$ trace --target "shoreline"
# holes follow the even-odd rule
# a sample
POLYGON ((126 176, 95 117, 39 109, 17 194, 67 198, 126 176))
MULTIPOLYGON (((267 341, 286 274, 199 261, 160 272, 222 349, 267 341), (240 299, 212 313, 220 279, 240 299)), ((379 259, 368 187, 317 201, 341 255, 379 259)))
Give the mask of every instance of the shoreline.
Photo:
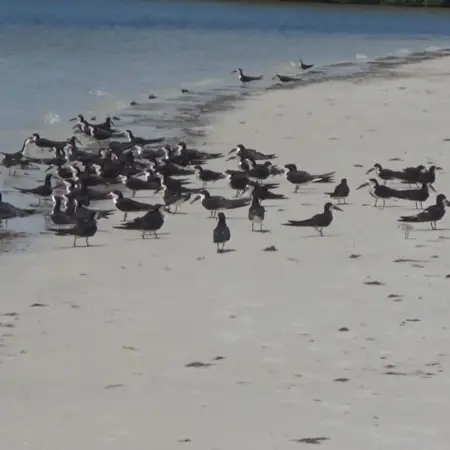
MULTIPOLYGON (((312 174, 336 170, 336 182, 347 176, 351 189, 349 202, 320 239, 314 230, 281 227, 286 220, 306 218, 322 210, 330 185, 313 184, 292 195, 292 186, 279 177, 272 178, 289 200, 267 202, 265 226, 270 233, 251 233, 246 209, 227 212, 232 235, 229 254, 216 255, 211 234, 215 224, 199 204, 182 206, 182 214, 167 217, 160 240, 141 240, 137 234, 110 228, 121 219, 116 213, 109 221, 101 221, 92 248, 71 249, 71 239, 43 236, 26 252, 0 259, 4 303, 0 312, 0 385, 5 386, 5 400, 0 408, 2 440, 9 450, 77 450, 94 446, 98 450, 147 449, 151 445, 171 450, 190 445, 198 449, 243 450, 251 446, 263 450, 303 448, 315 438, 326 448, 357 450, 446 448, 448 437, 446 418, 450 412, 445 371, 450 361, 447 318, 449 219, 446 215, 435 233, 426 225, 415 225, 410 238, 405 240, 396 220, 402 215, 417 213, 413 204, 392 200, 385 209, 374 208, 367 190, 354 191, 367 177, 364 172, 376 161, 393 169, 430 162, 442 167, 436 183, 436 191, 450 194, 447 111, 449 56, 388 70, 390 76, 331 81, 294 90, 275 90, 250 98, 205 125, 205 144, 198 148, 226 153, 239 142, 266 153, 277 153, 276 165, 294 162, 312 174), (276 252, 262 251, 273 244, 276 252), (27 283, 17 280, 23 272, 27 283)), ((218 195, 232 196, 226 182, 218 182, 210 191, 218 195)), ((225 167, 222 159, 207 165, 215 170, 225 167)), ((155 197, 137 195, 154 203, 155 197)))
MULTIPOLYGON (((104 113, 121 116, 120 128, 130 127, 144 130, 151 130, 169 138, 168 142, 173 143, 183 140, 189 145, 206 145, 205 129, 222 114, 239 107, 240 102, 264 94, 269 91, 300 89, 318 83, 325 83, 341 80, 355 81, 386 76, 396 76, 396 68, 423 61, 430 61, 450 55, 450 48, 441 48, 434 50, 413 52, 403 55, 390 55, 369 60, 334 62, 299 73, 303 76, 298 82, 284 83, 273 82, 268 86, 259 87, 255 85, 242 87, 237 84, 205 92, 192 92, 174 97, 161 98, 157 95, 155 99, 144 101, 144 94, 135 107, 130 106, 114 111, 105 110, 104 113), (159 112, 170 106, 174 109, 171 116, 159 117, 159 112), (170 134, 174 126, 178 136, 170 134)), ((18 243, 20 250, 33 245, 33 241, 47 232, 39 227, 42 221, 37 219, 32 221, 38 229, 23 227, 14 230, 12 221, 7 232, 14 231, 20 236, 18 243)), ((60 122, 45 128, 44 133, 51 133, 51 138, 60 139, 67 137, 70 124, 63 125, 66 118, 62 118, 60 122)), ((3 192, 12 196, 12 203, 22 206, 23 200, 7 187, 10 183, 15 184, 21 179, 7 177, 3 192)), ((101 118, 103 113, 98 109, 90 112, 101 118)), ((7 252, 14 251, 14 246, 11 242, 7 252)), ((37 130, 27 130, 28 134, 37 130)), ((31 180, 36 179, 31 172, 31 180)), ((119 101, 114 97, 113 103, 119 101)), ((40 151, 41 155, 47 154, 40 151)), ((41 178, 42 173, 38 171, 41 178)))

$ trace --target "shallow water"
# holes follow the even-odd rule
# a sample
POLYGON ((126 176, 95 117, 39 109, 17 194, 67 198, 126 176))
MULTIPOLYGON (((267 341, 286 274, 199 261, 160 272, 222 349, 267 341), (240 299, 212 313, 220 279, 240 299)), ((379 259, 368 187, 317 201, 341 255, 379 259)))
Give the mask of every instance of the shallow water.
MULTIPOLYGON (((232 99, 237 94, 269 86, 275 73, 299 74, 297 63, 299 57, 318 66, 320 72, 309 77, 342 74, 368 68, 367 63, 376 58, 390 56, 405 56, 413 52, 450 47, 450 31, 447 12, 439 11, 353 8, 298 5, 270 5, 218 2, 191 2, 139 0, 105 0, 62 3, 56 0, 41 0, 38 9, 34 0, 21 0, 17 2, 8 1, 8 7, 0 9, 0 83, 3 87, 0 108, 0 143, 3 151, 17 151, 27 134, 36 131, 51 138, 65 137, 68 132, 67 119, 78 112, 97 115, 122 111, 122 123, 130 125, 137 134, 179 136, 186 127, 186 117, 192 118, 192 106, 196 107, 196 114, 207 108, 200 108, 204 102, 212 103, 217 94, 232 99), (231 70, 239 66, 250 74, 264 74, 265 80, 256 86, 243 90, 231 70), (139 107, 128 108, 131 99, 138 101, 139 107), (190 89, 191 94, 180 95, 180 88, 190 89), (146 100, 149 94, 157 95, 158 100, 146 100)), ((10 201, 25 206, 30 199, 15 195, 11 187, 15 185, 32 186, 42 175, 28 179, 9 179, 3 170, 0 185, 10 201)), ((19 220, 14 222, 19 229, 31 221, 19 220)), ((31 226, 39 229, 40 223, 31 226)))

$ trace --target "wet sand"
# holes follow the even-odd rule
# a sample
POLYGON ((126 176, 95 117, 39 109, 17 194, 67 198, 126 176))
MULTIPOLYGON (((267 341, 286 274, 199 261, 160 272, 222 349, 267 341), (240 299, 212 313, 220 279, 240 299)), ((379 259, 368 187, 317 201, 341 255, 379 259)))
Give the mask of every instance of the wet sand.
MULTIPOLYGON (((204 150, 226 152, 238 143, 278 156, 276 164, 296 163, 300 168, 317 173, 336 170, 336 181, 346 176, 352 190, 349 201, 321 239, 314 230, 281 227, 287 219, 302 219, 322 210, 330 185, 309 185, 296 194, 282 177, 273 177, 289 200, 266 202, 266 233, 252 233, 246 208, 227 213, 232 234, 229 253, 217 254, 211 238, 215 224, 199 204, 182 206, 180 215, 168 216, 160 240, 142 240, 137 233, 110 229, 119 223, 121 214, 100 223, 92 248, 71 249, 72 239, 42 235, 27 251, 1 257, 0 374, 3 398, 0 408, 0 431, 4 448, 44 450, 181 448, 245 450, 251 447, 263 450, 303 448, 316 444, 335 449, 446 449, 449 436, 447 421, 449 414, 447 364, 450 333, 447 322, 450 225, 446 216, 435 232, 426 224, 416 226, 407 240, 395 220, 401 215, 416 213, 414 206, 404 201, 388 201, 386 209, 374 208, 367 190, 354 191, 367 177, 364 172, 376 161, 392 169, 432 162, 441 167, 435 187, 450 196, 448 124, 450 58, 397 67, 381 77, 325 82, 292 90, 271 91, 239 103, 236 109, 221 114, 206 130, 204 150), (262 249, 274 245, 278 251, 266 252, 262 249)), ((210 192, 228 196, 233 194, 225 182, 218 182, 210 192)), ((224 168, 223 159, 210 164, 210 168, 224 168)), ((154 196, 139 195, 143 200, 156 201, 154 196)))

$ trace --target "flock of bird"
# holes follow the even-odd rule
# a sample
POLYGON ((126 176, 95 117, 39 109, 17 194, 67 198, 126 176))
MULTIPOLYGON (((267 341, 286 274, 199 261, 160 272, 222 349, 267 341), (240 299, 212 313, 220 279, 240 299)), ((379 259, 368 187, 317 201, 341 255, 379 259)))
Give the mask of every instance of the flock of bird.
MULTIPOLYGON (((293 186, 295 194, 303 186, 313 183, 333 183, 335 172, 314 174, 298 169, 295 164, 289 163, 281 167, 272 162, 278 155, 263 153, 239 144, 226 155, 188 148, 182 141, 177 146, 163 145, 164 138, 148 138, 136 137, 131 130, 122 131, 115 128, 115 122, 109 117, 102 123, 91 123, 80 114, 74 120, 74 135, 64 141, 56 141, 44 138, 36 133, 26 138, 20 151, 13 153, 3 153, 2 165, 14 176, 16 169, 28 169, 35 165, 45 167, 46 174, 44 183, 32 188, 14 188, 23 194, 32 195, 45 202, 52 199, 53 205, 47 216, 53 225, 48 229, 59 235, 72 235, 74 247, 80 237, 89 245, 89 240, 97 231, 97 220, 107 218, 116 211, 123 213, 122 223, 114 228, 139 231, 143 239, 150 233, 158 239, 158 232, 164 224, 165 213, 176 214, 182 204, 200 201, 203 208, 218 220, 213 232, 213 241, 220 253, 232 236, 223 211, 247 207, 252 231, 262 231, 266 210, 262 203, 272 200, 284 200, 286 195, 275 192, 280 183, 266 181, 283 175, 293 186), (208 185, 226 179, 235 196, 228 197, 213 195, 207 190, 208 185), (237 160, 237 168, 216 171, 206 167, 208 161, 225 158, 237 160), (136 193, 147 191, 161 194, 161 199, 156 205, 134 199, 136 193), (49 157, 26 156, 30 144, 49 151, 49 157), (114 209, 92 208, 90 203, 113 200, 114 209), (143 213, 139 217, 127 222, 129 213, 143 213), (193 187, 190 179, 194 175, 201 185, 193 187), (81 146, 81 137, 87 141, 87 145, 81 146)), ((394 198, 412 201, 419 209, 428 198, 436 178, 436 166, 431 166, 427 169, 422 165, 397 171, 384 168, 376 163, 367 173, 374 171, 384 184, 372 178, 357 188, 369 187, 370 194, 375 200, 374 207, 380 199, 385 207, 386 200, 394 198), (394 179, 410 185, 408 189, 397 189, 386 184, 394 179), (421 186, 414 189, 411 185, 421 186)), ((306 220, 289 220, 285 226, 314 228, 323 236, 323 230, 333 222, 333 210, 343 211, 338 205, 345 203, 351 191, 345 178, 332 191, 323 193, 337 202, 326 201, 323 211, 306 220)), ((443 217, 448 202, 444 194, 438 194, 435 204, 413 216, 402 216, 400 222, 430 222, 432 229, 436 229, 436 222, 443 217)), ((42 208, 22 209, 4 201, 0 194, 0 221, 40 213, 42 208)))
MULTIPOLYGON (((314 174, 299 169, 292 162, 279 166, 272 162, 278 155, 263 153, 240 144, 230 151, 226 160, 236 159, 238 168, 215 171, 205 166, 209 161, 226 157, 221 153, 211 153, 189 148, 183 141, 174 147, 164 143, 165 139, 136 137, 131 130, 115 129, 119 117, 107 117, 103 123, 92 123, 80 114, 70 120, 75 123, 72 136, 63 141, 48 140, 35 133, 24 140, 21 150, 14 153, 0 152, 3 156, 2 165, 8 169, 10 175, 15 175, 17 170, 25 170, 34 167, 46 167, 44 183, 33 188, 14 188, 22 193, 35 196, 46 203, 51 199, 53 203, 51 211, 39 208, 19 208, 4 201, 0 192, 0 222, 44 212, 52 224, 48 229, 58 235, 72 235, 74 247, 80 237, 89 245, 89 239, 96 234, 98 220, 107 218, 117 210, 123 214, 122 223, 114 228, 139 231, 144 240, 149 233, 158 239, 158 232, 164 224, 165 213, 176 214, 180 206, 187 202, 194 203, 200 200, 202 207, 218 220, 213 232, 213 241, 220 253, 232 236, 223 211, 247 207, 252 231, 262 231, 266 212, 262 202, 287 199, 286 195, 275 192, 280 183, 266 181, 283 175, 294 187, 295 194, 302 186, 313 183, 334 183, 335 172, 314 174), (207 189, 208 185, 225 179, 235 195, 231 197, 212 195, 207 189), (156 204, 135 200, 136 192, 152 191, 162 199, 156 204), (31 145, 50 152, 48 157, 34 157, 27 155, 31 145), (113 200, 114 209, 91 208, 91 202, 113 200), (190 179, 194 175, 202 186, 192 187, 190 179), (129 213, 143 213, 139 217, 127 222, 129 213)), ((385 169, 378 162, 367 173, 375 172, 383 184, 372 178, 357 188, 369 187, 369 193, 375 199, 374 207, 380 199, 384 208, 386 200, 394 198, 414 202, 417 208, 423 208, 423 203, 427 201, 436 178, 436 167, 422 165, 396 170, 385 169), (409 189, 398 189, 386 184, 394 180, 409 184, 409 189)), ((323 211, 305 220, 290 220, 282 225, 296 227, 312 227, 323 236, 323 230, 333 222, 333 210, 343 211, 338 205, 345 203, 351 191, 345 178, 330 192, 324 193, 337 202, 326 201, 323 211)), ((449 203, 443 194, 438 194, 435 204, 412 216, 401 216, 398 221, 405 223, 429 222, 432 229, 437 229, 436 223, 445 215, 445 208, 449 203)), ((235 69, 241 82, 249 83, 263 78, 244 75, 242 69, 235 69)), ((313 67, 300 60, 301 68, 307 70, 313 67)), ((291 81, 285 77, 277 75, 280 81, 291 81)))

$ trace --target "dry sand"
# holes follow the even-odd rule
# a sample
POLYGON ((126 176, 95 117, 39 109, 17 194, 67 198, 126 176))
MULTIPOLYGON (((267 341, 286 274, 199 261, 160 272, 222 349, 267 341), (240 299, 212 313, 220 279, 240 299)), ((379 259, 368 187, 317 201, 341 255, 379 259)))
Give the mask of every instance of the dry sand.
MULTIPOLYGON (((402 67, 396 75, 365 80, 332 82, 291 90, 270 92, 239 104, 236 110, 221 115, 209 129, 207 151, 227 151, 238 143, 279 155, 277 164, 292 162, 311 172, 337 171, 336 179, 346 176, 352 189, 350 203, 320 239, 314 230, 281 227, 286 219, 302 219, 322 210, 328 185, 309 186, 296 195, 284 179, 279 190, 290 197, 288 201, 267 202, 266 234, 251 233, 246 208, 229 214, 234 252, 218 255, 211 240, 214 223, 198 203, 181 207, 187 215, 168 216, 161 240, 142 241, 136 233, 110 229, 122 216, 100 222, 100 231, 92 241, 97 247, 72 249, 70 238, 43 236, 26 253, 2 255, 0 262, 1 299, 0 334, 0 448, 7 450, 146 450, 151 449, 270 450, 309 448, 312 444, 295 441, 307 438, 328 438, 319 442, 324 448, 352 450, 393 449, 448 450, 450 434, 447 421, 450 416, 448 291, 450 286, 449 216, 440 223, 441 229, 433 233, 427 225, 417 225, 407 241, 395 220, 402 214, 415 212, 412 205, 397 200, 383 210, 374 208, 367 190, 354 192, 375 160, 395 169, 431 161, 444 168, 435 185, 438 191, 450 194, 448 126, 450 58, 402 67), (211 365, 200 368, 185 366, 193 361, 211 365), (262 251, 275 244, 277 252, 262 251)), ((215 185, 213 192, 232 195, 224 181, 215 185)), ((221 160, 210 167, 224 167, 221 160)))

